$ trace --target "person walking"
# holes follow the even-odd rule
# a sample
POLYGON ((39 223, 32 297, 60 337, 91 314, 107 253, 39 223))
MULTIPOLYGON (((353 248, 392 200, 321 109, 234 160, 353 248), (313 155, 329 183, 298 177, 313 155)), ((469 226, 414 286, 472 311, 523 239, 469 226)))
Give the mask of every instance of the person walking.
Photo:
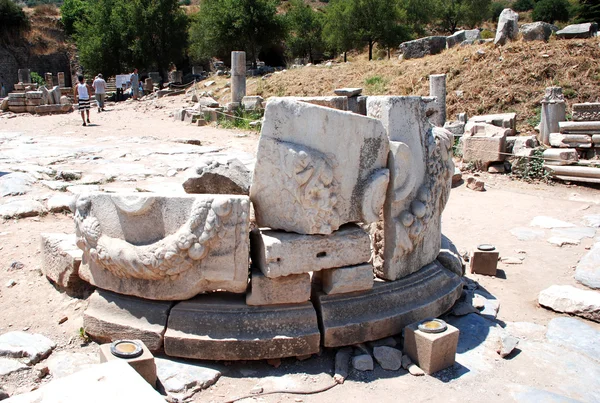
POLYGON ((106 92, 106 83, 103 78, 102 74, 98 74, 92 85, 95 91, 95 97, 97 104, 98 108, 98 112, 104 111, 104 103, 106 92))
POLYGON ((132 95, 134 100, 138 100, 139 96, 139 87, 138 83, 139 83, 138 69, 134 68, 132 73, 130 77, 130 81, 132 89, 132 95))
POLYGON ((91 88, 84 81, 83 75, 79 75, 78 78, 79 83, 75 86, 75 95, 78 101, 78 109, 81 113, 81 115, 83 122, 83 126, 86 126, 86 116, 84 116, 84 111, 87 116, 87 124, 91 123, 89 118, 90 114, 90 98, 91 88))

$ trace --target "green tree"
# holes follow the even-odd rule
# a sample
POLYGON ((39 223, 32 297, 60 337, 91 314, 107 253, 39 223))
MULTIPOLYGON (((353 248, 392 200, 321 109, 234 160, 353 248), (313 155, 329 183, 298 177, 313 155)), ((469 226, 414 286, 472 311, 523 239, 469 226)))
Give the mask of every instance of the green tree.
POLYGON ((580 0, 579 4, 576 10, 577 20, 575 21, 579 23, 592 22, 596 22, 600 24, 600 0, 580 0))
POLYGON ((281 42, 286 33, 284 20, 282 16, 277 15, 277 3, 273 0, 204 0, 201 4, 199 13, 193 19, 190 30, 190 54, 194 60, 203 61, 215 56, 227 59, 231 51, 238 50, 244 50, 248 55, 248 59, 255 65, 258 54, 262 48, 281 42))
POLYGON ((78 21, 83 20, 87 10, 87 3, 83 0, 65 0, 60 8, 61 16, 61 20, 66 34, 70 36, 75 33, 75 23, 78 21))
POLYGON ((522 12, 523 11, 528 11, 533 9, 535 4, 536 3, 532 0, 518 0, 512 5, 512 9, 522 12))
POLYGON ((182 60, 187 44, 187 18, 180 8, 176 0, 87 0, 89 7, 83 18, 75 22, 76 38, 81 64, 89 71, 94 73, 102 72, 106 76, 129 71, 134 67, 145 69, 157 69, 164 74, 170 63, 177 63, 182 60))
POLYGON ((455 32, 459 26, 465 25, 469 28, 473 28, 488 18, 490 8, 491 0, 439 0, 438 10, 439 10, 440 25, 443 30, 451 34, 455 32))
POLYGON ((344 52, 344 61, 346 61, 346 52, 354 48, 357 42, 354 30, 350 28, 352 25, 352 8, 350 2, 342 0, 334 0, 327 5, 323 30, 323 38, 329 49, 335 52, 344 52))
POLYGON ((426 26, 435 20, 439 12, 437 0, 400 0, 401 20, 418 36, 425 36, 427 32, 426 26))
POLYGON ((322 37, 323 25, 323 14, 313 10, 309 5, 305 5, 302 0, 293 0, 289 3, 290 7, 285 15, 289 33, 288 38, 286 42, 292 56, 301 58, 308 57, 312 64, 314 61, 314 56, 316 52, 321 52, 324 46, 322 37))
POLYGON ((373 45, 379 44, 385 47, 395 46, 406 37, 406 31, 399 23, 401 15, 401 10, 397 1, 379 0, 335 0, 327 8, 326 35, 329 39, 329 43, 334 44, 339 49, 346 51, 352 45, 356 46, 362 42, 368 44, 369 60, 372 60, 373 45))
POLYGON ((532 19, 535 21, 543 21, 552 24, 556 21, 568 21, 570 13, 570 5, 568 0, 541 0, 535 4, 532 14, 532 19))
POLYGON ((19 37, 21 33, 29 27, 29 21, 21 7, 11 0, 0 0, 0 39, 6 40, 19 37))

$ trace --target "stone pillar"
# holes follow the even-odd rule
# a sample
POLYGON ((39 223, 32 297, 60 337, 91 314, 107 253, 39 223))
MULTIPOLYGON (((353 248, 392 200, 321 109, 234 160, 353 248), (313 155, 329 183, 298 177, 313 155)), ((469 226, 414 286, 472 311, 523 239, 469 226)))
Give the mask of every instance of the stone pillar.
POLYGON ((58 72, 57 75, 58 85, 61 89, 62 88, 66 87, 65 81, 65 77, 64 72, 58 72))
POLYGON ((45 72, 44 79, 46 83, 47 87, 48 88, 54 87, 53 86, 53 77, 52 73, 48 72, 46 74, 45 72))
POLYGON ((559 133, 559 122, 566 121, 566 105, 562 93, 562 87, 548 87, 545 91, 545 95, 541 102, 541 116, 540 129, 538 139, 539 143, 550 146, 550 142, 549 138, 551 133, 559 133))
POLYGON ((231 54, 231 81, 232 103, 237 103, 241 102, 243 98, 246 94, 246 53, 243 51, 233 51, 231 54))
POLYGON ((439 105, 439 113, 433 116, 431 120, 431 123, 439 127, 443 127, 446 120, 446 74, 438 74, 436 75, 430 75, 430 96, 437 98, 437 102, 439 105))
POLYGON ((18 78, 19 82, 24 83, 31 83, 30 70, 28 69, 19 69, 18 72, 18 78))

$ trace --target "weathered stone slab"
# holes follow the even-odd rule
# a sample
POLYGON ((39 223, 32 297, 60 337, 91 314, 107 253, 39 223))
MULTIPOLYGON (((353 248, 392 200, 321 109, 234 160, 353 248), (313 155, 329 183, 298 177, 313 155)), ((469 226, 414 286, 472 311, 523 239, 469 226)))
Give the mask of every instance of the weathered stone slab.
POLYGON ((595 21, 590 23, 573 24, 566 27, 556 32, 556 36, 559 38, 569 39, 584 38, 589 38, 593 36, 597 33, 598 29, 598 25, 595 21))
POLYGON ((188 175, 183 185, 186 193, 217 194, 235 194, 248 195, 252 178, 252 174, 248 168, 239 160, 235 158, 231 159, 218 159, 209 157, 204 159, 188 171, 188 175))
POLYGON ((572 117, 574 121, 600 121, 600 103, 578 103, 572 105, 572 117))
POLYGON ((206 389, 216 383, 221 376, 221 372, 217 370, 198 363, 182 362, 160 358, 155 358, 157 372, 158 378, 167 393, 176 397, 178 395, 183 397, 195 391, 206 389))
POLYGON ((24 358, 27 363, 31 364, 35 364, 49 355, 56 346, 54 342, 48 338, 40 334, 36 334, 19 331, 14 331, 0 335, 0 357, 24 358))
POLYGON ((257 153, 257 158, 250 194, 256 213, 256 221, 259 226, 307 234, 330 234, 344 224, 351 222, 372 222, 377 220, 384 201, 389 172, 386 167, 389 144, 382 123, 374 119, 355 114, 317 106, 287 98, 271 98, 267 106, 257 153))
POLYGON ((579 159, 576 149, 570 148, 562 148, 560 149, 548 149, 543 152, 544 163, 550 165, 568 165, 572 164, 577 163, 579 159))
POLYGON ((576 318, 562 317, 553 319, 549 322, 546 337, 552 344, 561 345, 572 351, 575 351, 585 355, 597 361, 600 356, 600 345, 597 343, 600 338, 600 331, 581 320, 576 318))
POLYGON ((287 99, 292 99, 296 101, 299 101, 321 106, 344 111, 348 110, 348 96, 316 96, 314 97, 290 97, 287 99))
POLYGON ((76 372, 89 368, 99 363, 99 359, 98 355, 95 351, 92 353, 85 353, 75 352, 67 350, 65 351, 54 352, 44 363, 48 368, 49 372, 54 379, 61 378, 71 375, 76 372))
POLYGON ((447 311, 461 295, 462 283, 459 277, 445 269, 436 261, 414 273, 395 282, 375 282, 373 290, 353 293, 333 295, 317 294, 313 301, 316 305, 323 334, 324 347, 336 347, 376 340, 401 333, 402 329, 409 324, 428 317, 436 317, 447 311))
POLYGON ((508 41, 514 40, 517 38, 519 31, 518 24, 519 14, 508 8, 505 8, 501 13, 499 17, 496 34, 493 44, 502 46, 508 41))
POLYGON ((540 292, 538 299, 540 305, 558 312, 580 316, 600 323, 600 293, 595 291, 579 289, 568 285, 554 285, 540 292))
POLYGON ((489 124, 481 123, 472 124, 468 123, 463 136, 461 139, 462 143, 463 161, 468 162, 480 163, 485 170, 491 163, 504 161, 506 156, 506 137, 509 133, 509 129, 500 128, 489 124))
POLYGON ((81 196, 77 201, 75 218, 77 239, 77 245, 84 251, 83 260, 79 273, 82 278, 95 286, 123 294, 158 300, 178 300, 190 298, 201 292, 224 290, 243 293, 247 288, 248 266, 249 201, 247 196, 225 195, 187 195, 167 196, 149 193, 113 194, 93 193, 81 196))
POLYGON ((46 204, 48 211, 56 213, 61 212, 72 212, 75 210, 75 206, 76 196, 69 194, 53 194, 48 200, 46 204))
POLYGON ((169 312, 172 302, 153 301, 117 294, 102 290, 96 290, 90 298, 88 307, 84 313, 83 321, 85 330, 92 338, 101 343, 107 343, 122 339, 142 340, 150 351, 156 352, 161 350, 169 312))
POLYGON ((66 377, 54 380, 34 391, 11 397, 3 402, 10 403, 64 402, 66 403, 81 402, 83 397, 86 403, 129 403, 133 402, 156 403, 164 403, 165 399, 156 391, 124 360, 116 360, 110 362, 99 364, 66 377))
POLYGON ((588 215, 584 216, 583 224, 590 227, 596 228, 600 228, 600 214, 591 214, 593 215, 588 215))
POLYGON ((39 202, 35 200, 23 199, 16 200, 11 200, 4 204, 0 205, 0 217, 12 218, 13 217, 28 217, 37 216, 47 211, 46 210, 45 207, 39 202))
POLYGON ((549 141, 551 146, 555 147, 566 148, 591 148, 592 144, 592 139, 591 135, 583 134, 573 134, 551 133, 549 136, 549 141))
POLYGON ((371 255, 370 248, 370 241, 368 233, 356 225, 347 225, 330 235, 306 235, 270 230, 256 230, 251 233, 251 245, 252 261, 267 277, 272 278, 326 269, 360 264, 368 261, 371 255))
POLYGON ((441 53, 446 47, 446 37, 442 36, 431 36, 401 43, 398 50, 402 53, 402 57, 405 59, 421 58, 427 55, 435 55, 441 53))
POLYGON ((568 133, 577 134, 593 134, 600 133, 600 121, 564 121, 559 123, 559 129, 560 133, 565 134, 570 134, 568 133))
POLYGON ((51 114, 59 114, 70 113, 72 110, 72 104, 60 104, 60 98, 58 102, 59 103, 44 105, 40 105, 35 107, 35 113, 40 115, 51 114))
POLYGON ((43 256, 42 265, 42 272, 52 281, 61 288, 67 289, 73 291, 78 291, 85 287, 86 283, 82 281, 78 274, 82 256, 82 252, 76 245, 76 238, 74 234, 46 233, 41 233, 41 248, 43 256))
POLYGON ((383 267, 375 266, 376 274, 380 277, 389 280, 396 280, 417 271, 434 260, 440 252, 441 238, 441 214, 449 196, 454 168, 452 157, 453 135, 441 127, 433 127, 426 117, 429 101, 419 97, 368 97, 368 111, 369 115, 380 119, 389 134, 391 151, 388 160, 390 178, 385 205, 383 209, 385 245, 383 249, 383 267))
POLYGON ((594 228, 582 227, 569 227, 567 228, 560 228, 552 229, 552 234, 558 236, 573 239, 581 240, 584 238, 593 238, 597 232, 594 228))
POLYGON ((578 178, 581 180, 588 179, 593 180, 600 181, 600 168, 593 167, 577 166, 566 166, 544 165, 544 166, 552 175, 557 176, 566 176, 578 178))
POLYGON ((264 108, 264 103, 263 105, 264 100, 262 97, 258 96, 244 96, 241 101, 244 108, 244 109, 249 110, 260 110, 264 108))
POLYGON ((575 280, 591 288, 600 289, 600 242, 596 242, 590 250, 579 262, 576 268, 575 276, 575 280))
POLYGON ((365 264, 325 270, 321 272, 322 291, 329 295, 347 293, 351 292, 369 290, 373 288, 373 265, 369 263, 365 264))
POLYGON ((531 226, 550 229, 553 228, 566 228, 575 227, 575 225, 571 223, 550 217, 546 216, 537 216, 532 219, 529 225, 531 226))
POLYGON ((468 119, 468 122, 479 123, 485 123, 489 124, 503 128, 511 129, 512 133, 509 135, 514 135, 516 132, 516 113, 504 113, 500 114, 496 114, 482 115, 473 116, 468 119))
POLYGON ((461 255, 457 248, 451 240, 442 234, 441 241, 441 248, 439 253, 436 259, 447 269, 459 276, 463 276, 465 271, 465 266, 461 255))
POLYGON ((524 41, 548 41, 553 32, 555 32, 559 29, 557 27, 551 24, 544 22, 539 21, 522 25, 519 30, 521 34, 524 41))
MULTIPOLYGON (((28 366, 15 359, 0 358, 0 377, 12 374, 13 373, 28 369, 28 366)), ((0 400, 4 400, 1 397, 0 400)))
POLYGON ((352 97, 359 96, 362 92, 363 88, 340 88, 334 90, 334 93, 338 96, 352 97))
POLYGON ((290 305, 264 306, 259 307, 246 305, 244 297, 228 294, 200 295, 192 300, 181 302, 172 308, 165 337, 165 351, 168 356, 212 360, 254 360, 306 355, 319 352, 320 336, 316 313, 311 303, 290 305))
POLYGON ((260 270, 253 270, 251 278, 251 287, 246 296, 246 304, 256 306, 282 304, 294 304, 307 302, 310 298, 311 290, 311 280, 309 273, 287 275, 283 277, 271 278, 266 277, 260 270))
POLYGON ((13 196, 23 195, 27 193, 31 190, 32 185, 36 181, 34 177, 26 173, 15 172, 4 175, 0 177, 0 197, 13 196))

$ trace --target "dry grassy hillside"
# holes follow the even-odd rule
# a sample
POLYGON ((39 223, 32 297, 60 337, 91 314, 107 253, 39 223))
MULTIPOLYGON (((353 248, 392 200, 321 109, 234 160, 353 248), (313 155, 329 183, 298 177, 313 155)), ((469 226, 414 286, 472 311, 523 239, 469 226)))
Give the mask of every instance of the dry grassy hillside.
POLYGON ((341 87, 364 87, 363 93, 369 95, 385 94, 390 95, 427 95, 429 91, 428 75, 432 74, 447 73, 447 102, 449 119, 453 119, 458 112, 466 112, 470 115, 506 112, 516 112, 518 116, 518 127, 521 132, 532 131, 539 113, 539 101, 542 97, 545 87, 555 85, 562 86, 569 110, 572 103, 600 101, 600 39, 594 38, 583 40, 552 40, 548 43, 538 42, 514 42, 498 49, 491 44, 452 48, 438 55, 417 59, 401 61, 397 59, 368 62, 364 54, 349 59, 350 63, 334 63, 332 67, 314 66, 288 70, 272 76, 265 80, 253 80, 249 83, 248 94, 259 94, 264 97, 300 95, 304 96, 333 95, 333 89, 341 87))

